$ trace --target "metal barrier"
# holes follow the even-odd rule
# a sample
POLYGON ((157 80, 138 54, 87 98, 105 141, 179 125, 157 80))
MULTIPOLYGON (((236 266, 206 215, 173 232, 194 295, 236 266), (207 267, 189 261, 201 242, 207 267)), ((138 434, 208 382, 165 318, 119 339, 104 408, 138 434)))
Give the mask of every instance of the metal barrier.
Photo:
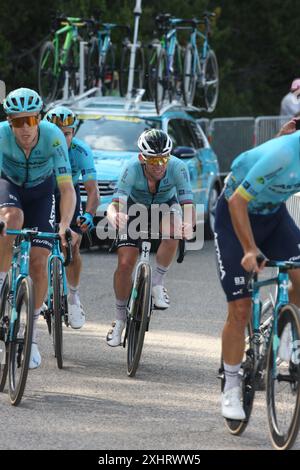
POLYGON ((293 116, 262 116, 255 119, 255 140, 254 145, 259 145, 268 140, 274 138, 284 123, 288 122, 293 116))
POLYGON ((211 120, 209 129, 210 141, 213 149, 218 157, 221 175, 225 175, 229 172, 231 164, 235 157, 247 149, 253 147, 254 143, 254 131, 255 119, 252 117, 237 117, 233 118, 217 118, 211 120))

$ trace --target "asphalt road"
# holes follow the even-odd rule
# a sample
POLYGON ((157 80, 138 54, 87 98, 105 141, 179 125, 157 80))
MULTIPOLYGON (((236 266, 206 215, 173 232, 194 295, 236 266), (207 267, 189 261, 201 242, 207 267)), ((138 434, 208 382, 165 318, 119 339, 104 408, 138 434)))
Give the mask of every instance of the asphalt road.
MULTIPOLYGON (((0 394, 0 449, 95 449, 99 450, 130 449, 174 449, 271 449, 268 430, 264 392, 257 393, 250 423, 242 437, 231 436, 226 429, 220 413, 220 386, 217 376, 220 354, 220 334, 225 317, 225 302, 216 274, 213 242, 207 242, 201 251, 188 253, 183 265, 173 264, 166 283, 171 299, 171 306, 168 311, 153 313, 150 330, 146 335, 142 360, 135 379, 126 376, 126 354, 123 348, 109 348, 105 342, 106 333, 114 316, 114 300, 112 286, 112 277, 116 262, 116 255, 101 251, 83 253, 84 268, 81 289, 81 299, 87 311, 87 323, 80 331, 64 328, 65 351, 65 368, 58 371, 53 355, 51 342, 42 318, 40 322, 39 342, 43 361, 40 369, 30 372, 23 400, 18 407, 11 407, 6 393, 0 394)), ((299 437, 294 448, 300 449, 299 437)))

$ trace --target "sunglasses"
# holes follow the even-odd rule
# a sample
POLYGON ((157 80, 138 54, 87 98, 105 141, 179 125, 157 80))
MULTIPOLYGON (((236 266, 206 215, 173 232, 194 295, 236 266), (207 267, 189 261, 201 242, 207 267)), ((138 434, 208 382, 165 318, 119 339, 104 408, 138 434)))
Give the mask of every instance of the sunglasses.
POLYGON ((16 128, 20 128, 24 126, 24 124, 26 124, 30 127, 32 127, 38 125, 38 116, 27 116, 23 117, 19 117, 11 118, 11 122, 12 126, 16 128))
POLYGON ((162 166, 167 164, 170 158, 169 156, 161 157, 157 156, 149 157, 142 156, 146 164, 157 166, 162 166))
POLYGON ((56 125, 60 127, 67 127, 73 125, 76 119, 74 116, 68 116, 64 119, 63 120, 58 116, 53 116, 48 120, 51 122, 56 125))

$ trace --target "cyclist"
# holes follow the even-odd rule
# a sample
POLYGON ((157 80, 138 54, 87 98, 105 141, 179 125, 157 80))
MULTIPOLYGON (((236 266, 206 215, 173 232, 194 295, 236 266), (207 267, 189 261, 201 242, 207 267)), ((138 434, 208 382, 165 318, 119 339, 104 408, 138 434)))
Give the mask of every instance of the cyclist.
MULTIPOLYGON (((67 269, 67 275, 70 293, 68 299, 69 308, 68 313, 69 322, 72 328, 79 329, 85 324, 85 312, 80 302, 79 291, 80 274, 82 267, 82 263, 79 250, 82 237, 82 233, 90 230, 94 227, 93 222, 93 218, 99 204, 99 194, 97 182, 97 174, 94 164, 92 151, 84 142, 74 137, 74 135, 78 122, 74 113, 68 108, 60 106, 54 108, 47 113, 44 119, 57 125, 62 131, 66 139, 72 172, 72 178, 77 200, 75 211, 71 224, 72 230, 78 234, 78 239, 76 243, 73 247, 73 259, 67 269), (87 194, 87 199, 85 213, 82 214, 79 180, 80 174, 82 177, 82 181, 87 194)), ((57 203, 59 202, 59 192, 56 193, 57 203)), ((57 210, 56 218, 59 220, 59 211, 57 210)))
MULTIPOLYGON (((244 351, 245 329, 251 314, 251 303, 250 294, 246 288, 248 271, 260 272, 264 267, 257 265, 256 257, 261 251, 266 257, 278 260, 300 260, 300 231, 289 214, 284 203, 288 198, 300 190, 300 163, 299 159, 300 145, 300 134, 298 130, 291 134, 284 135, 268 141, 257 147, 243 153, 234 160, 223 191, 217 204, 215 226, 215 243, 220 279, 227 298, 228 306, 228 316, 222 333, 222 345, 225 375, 225 386, 222 396, 222 413, 225 418, 243 420, 245 415, 240 399, 239 372, 244 351)), ((292 270, 289 275, 291 282, 290 301, 300 307, 300 270, 292 270)))
MULTIPOLYGON (((39 95, 33 90, 26 88, 19 88, 9 93, 3 103, 4 110, 7 115, 7 121, 0 123, 0 167, 1 171, 0 188, 0 217, 5 223, 7 229, 21 229, 23 225, 28 228, 36 228, 41 231, 53 232, 55 222, 54 173, 62 197, 60 206, 61 218, 59 230, 63 245, 67 245, 64 237, 65 231, 69 227, 75 206, 75 196, 67 147, 63 134, 56 126, 47 122, 40 122, 40 114, 43 104, 39 95)), ((47 288, 47 256, 52 247, 51 241, 34 239, 32 243, 30 266, 30 271, 35 287, 35 302, 33 340, 29 368, 39 367, 41 359, 37 344, 37 323, 47 288)), ((0 240, 0 282, 2 286, 11 263, 13 238, 4 236, 0 240)), ((71 233, 76 238, 77 234, 71 233)))
POLYGON ((112 329, 108 332, 106 340, 109 346, 119 346, 126 319, 126 307, 131 288, 131 277, 139 252, 139 242, 138 237, 133 237, 130 229, 133 218, 131 208, 136 208, 139 212, 146 208, 146 228, 143 221, 144 230, 148 230, 148 214, 150 210, 153 221, 153 214, 154 204, 159 205, 156 209, 161 211, 160 231, 162 235, 162 240, 156 255, 156 264, 152 279, 152 292, 155 309, 167 309, 169 305, 169 298, 164 285, 164 279, 177 250, 178 240, 171 237, 178 233, 182 234, 183 229, 185 238, 191 238, 192 225, 187 222, 182 225, 182 208, 184 212, 184 217, 194 217, 193 196, 189 178, 189 174, 185 164, 177 158, 171 155, 172 143, 168 134, 160 130, 153 129, 144 131, 139 138, 138 145, 141 153, 127 164, 119 179, 112 202, 108 208, 108 219, 112 225, 120 230, 117 241, 118 255, 118 265, 114 275, 114 287, 116 299, 116 319, 112 324, 112 329))

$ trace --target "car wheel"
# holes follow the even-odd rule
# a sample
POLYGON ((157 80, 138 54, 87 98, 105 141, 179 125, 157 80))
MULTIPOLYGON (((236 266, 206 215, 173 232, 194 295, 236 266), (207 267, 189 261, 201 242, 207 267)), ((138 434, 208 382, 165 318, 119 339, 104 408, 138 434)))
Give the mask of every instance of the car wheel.
POLYGON ((206 217, 205 225, 204 230, 205 239, 213 239, 214 237, 215 215, 217 203, 219 195, 219 187, 215 184, 211 189, 209 194, 208 207, 208 211, 206 217))

